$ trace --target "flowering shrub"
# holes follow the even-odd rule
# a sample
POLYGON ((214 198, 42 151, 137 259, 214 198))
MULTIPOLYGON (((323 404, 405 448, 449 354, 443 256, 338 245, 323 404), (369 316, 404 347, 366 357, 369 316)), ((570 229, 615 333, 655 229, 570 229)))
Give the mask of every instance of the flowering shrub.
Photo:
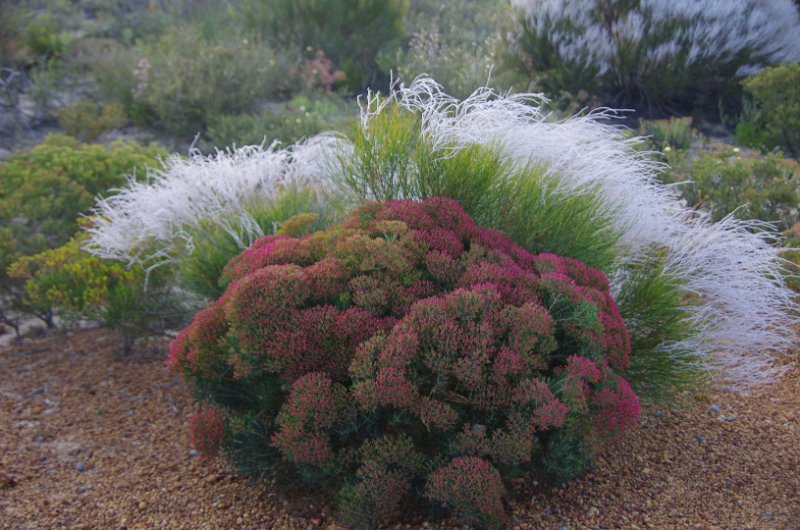
POLYGON ((222 444, 237 463, 244 460, 239 453, 258 439, 276 451, 276 458, 260 460, 258 466, 292 471, 339 488, 341 517, 351 526, 370 527, 391 517, 413 492, 416 481, 427 482, 426 497, 449 507, 460 518, 489 527, 502 524, 503 476, 510 473, 559 468, 574 456, 553 435, 562 431, 581 441, 579 461, 589 464, 595 448, 636 423, 639 401, 619 372, 630 366, 630 339, 604 274, 573 259, 525 251, 500 232, 477 227, 457 202, 440 197, 418 202, 406 200, 364 204, 333 229, 303 235, 314 220, 312 215, 285 222, 286 230, 262 238, 229 262, 224 271, 225 295, 208 305, 173 342, 167 364, 193 382, 218 408, 229 428, 222 444))
POLYGON ((703 94, 714 94, 734 81, 762 67, 800 59, 800 38, 795 30, 800 21, 796 7, 788 0, 759 1, 741 0, 726 2, 683 0, 668 2, 657 0, 622 2, 603 0, 513 0, 513 4, 519 15, 520 22, 514 45, 522 60, 533 73, 544 76, 546 89, 554 92, 562 88, 575 92, 582 89, 609 96, 617 103, 636 104, 648 108, 654 103, 696 103, 703 94))

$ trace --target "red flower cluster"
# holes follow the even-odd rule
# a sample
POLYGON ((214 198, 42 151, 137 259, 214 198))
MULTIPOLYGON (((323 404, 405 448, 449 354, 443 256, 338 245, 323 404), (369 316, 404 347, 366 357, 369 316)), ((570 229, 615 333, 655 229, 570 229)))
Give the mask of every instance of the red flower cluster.
POLYGON ((479 457, 455 457, 450 463, 434 472, 429 479, 426 496, 451 508, 457 516, 466 522, 479 525, 485 528, 501 528, 505 517, 502 501, 505 490, 499 472, 490 464, 479 457))
POLYGON ((225 431, 223 419, 216 408, 212 408, 204 412, 196 414, 192 417, 190 424, 191 442, 193 447, 205 458, 211 458, 217 456, 222 446, 225 431))
MULTIPOLYGON (((614 372, 629 365, 630 340, 604 274, 572 259, 527 252, 501 233, 477 227, 460 206, 450 199, 434 198, 419 202, 407 200, 365 204, 331 230, 298 236, 274 235, 262 238, 226 266, 227 292, 219 301, 212 302, 173 343, 168 364, 191 379, 213 399, 224 395, 230 417, 255 419, 287 463, 341 479, 352 525, 363 513, 371 526, 397 507, 415 479, 426 479, 430 498, 447 504, 464 518, 486 525, 501 521, 503 488, 499 470, 535 469, 550 433, 569 427, 594 440, 612 439, 638 419, 638 401, 627 383, 614 372), (392 457, 385 447, 430 465, 409 465, 392 457), (438 464, 443 456, 452 462, 425 478, 422 470, 438 464)), ((303 234, 307 219, 293 223, 300 228, 285 233, 303 234)), ((242 426, 234 436, 247 434, 242 426)))

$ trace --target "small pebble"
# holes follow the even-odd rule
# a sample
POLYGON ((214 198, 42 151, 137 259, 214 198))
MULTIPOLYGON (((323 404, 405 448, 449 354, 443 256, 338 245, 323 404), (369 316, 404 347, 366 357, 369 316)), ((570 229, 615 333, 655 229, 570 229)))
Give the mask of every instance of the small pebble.
POLYGON ((735 421, 736 417, 734 416, 726 416, 725 418, 724 416, 724 421, 728 422, 732 422, 735 421))
POLYGON ((695 437, 697 441, 702 442, 706 439, 704 435, 700 434, 696 434, 695 437))
POLYGON ((657 411, 656 413, 655 411, 655 416, 658 417, 663 417, 664 415, 665 414, 661 411, 657 411))
POLYGON ((85 469, 85 464, 82 462, 78 462, 76 465, 76 470, 79 472, 83 472, 85 469))
POLYGON ((188 451, 188 456, 192 457, 196 457, 199 454, 197 450, 193 449, 192 449, 188 451))
POLYGON ((715 414, 720 412, 720 408, 719 405, 715 404, 713 404, 709 406, 708 411, 715 414))

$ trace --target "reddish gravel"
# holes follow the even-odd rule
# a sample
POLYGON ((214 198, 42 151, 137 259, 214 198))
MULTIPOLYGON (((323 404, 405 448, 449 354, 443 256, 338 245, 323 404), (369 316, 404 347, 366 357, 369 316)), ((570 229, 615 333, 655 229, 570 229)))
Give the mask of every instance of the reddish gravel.
MULTIPOLYGON (((197 409, 185 386, 163 368, 163 353, 118 360, 112 353, 117 346, 116 337, 97 330, 23 342, 0 350, 0 528, 327 528, 338 528, 318 498, 276 494, 272 485, 255 485, 237 476, 220 462, 206 463, 190 455, 186 431, 188 419, 197 409)), ((778 384, 750 396, 708 393, 687 397, 687 405, 675 410, 644 408, 641 425, 608 450, 595 471, 561 488, 548 491, 521 482, 511 503, 511 528, 663 528, 800 529, 800 372, 796 369, 778 384)), ((403 524, 397 528, 462 528, 452 524, 428 524, 421 520, 403 524)))

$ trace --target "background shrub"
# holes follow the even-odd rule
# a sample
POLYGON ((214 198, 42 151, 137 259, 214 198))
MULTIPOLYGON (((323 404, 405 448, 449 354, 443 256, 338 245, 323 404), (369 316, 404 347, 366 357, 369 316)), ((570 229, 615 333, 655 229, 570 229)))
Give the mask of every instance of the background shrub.
POLYGON ((333 65, 344 72, 346 85, 353 91, 358 91, 384 77, 377 65, 376 58, 380 50, 396 45, 404 38, 404 18, 408 9, 408 0, 248 0, 243 11, 245 24, 267 43, 312 58, 320 51, 333 61, 333 65))
POLYGON ((86 234, 79 234, 63 246, 20 258, 9 267, 8 275, 21 283, 24 296, 20 303, 40 313, 53 313, 68 324, 80 321, 96 321, 122 335, 121 351, 125 356, 131 353, 137 339, 163 332, 182 323, 187 311, 171 293, 171 285, 163 271, 147 273, 139 267, 126 267, 122 262, 99 259, 80 248, 86 239, 86 234))
POLYGON ((695 157, 673 158, 673 168, 663 177, 672 182, 684 182, 680 187, 681 193, 689 205, 710 211, 712 219, 717 221, 731 214, 741 219, 761 220, 776 223, 781 230, 789 229, 797 220, 800 197, 798 193, 798 178, 800 167, 796 162, 773 153, 763 156, 742 153, 737 148, 728 148, 695 157))
MULTIPOLYGON (((791 153, 793 157, 800 159, 800 92, 797 88, 800 84, 800 65, 796 63, 790 63, 772 68, 767 68, 743 82, 744 88, 753 98, 759 110, 759 116, 758 124, 763 126, 765 130, 767 147, 779 146, 791 153)), ((737 138, 740 130, 737 125, 737 138)))
POLYGON ((193 28, 176 28, 165 32, 156 43, 144 46, 134 72, 136 84, 132 91, 136 116, 147 123, 155 123, 171 134, 189 138, 204 130, 211 119, 221 114, 233 114, 253 111, 264 98, 278 91, 281 81, 287 75, 277 72, 278 62, 268 49, 256 47, 244 39, 232 37, 225 40, 209 40, 193 28))
MULTIPOLYGON (((143 174, 147 166, 158 164, 157 158, 166 153, 154 147, 144 147, 131 143, 115 142, 108 148, 98 145, 82 144, 71 136, 53 135, 28 152, 14 154, 0 164, 0 229, 3 233, 3 251, 0 255, 0 278, 5 306, 10 303, 17 305, 23 301, 19 284, 8 276, 7 269, 16 260, 66 243, 79 229, 78 218, 80 213, 88 211, 94 204, 95 196, 123 183, 128 174, 143 174)), ((52 314, 27 307, 52 326, 52 314)), ((26 309, 24 303, 19 309, 26 309)))
POLYGON ((118 128, 125 124, 126 119, 123 107, 119 103, 101 104, 85 100, 70 106, 62 107, 55 112, 60 124, 66 133, 85 142, 91 142, 95 140, 106 130, 118 128))
POLYGON ((524 471, 542 474, 543 461, 561 478, 582 472, 593 460, 593 448, 618 436, 638 419, 638 398, 618 372, 630 366, 630 340, 604 274, 577 261, 548 254, 531 255, 498 231, 479 228, 453 199, 434 198, 419 202, 407 200, 363 204, 339 226, 309 234, 314 215, 287 220, 279 233, 262 238, 226 265, 223 275, 230 282, 223 297, 210 303, 172 343, 168 364, 187 378, 216 407, 225 425, 222 447, 243 470, 252 474, 280 473, 339 489, 345 525, 367 528, 388 520, 414 494, 413 483, 427 481, 426 496, 449 507, 463 520, 498 528, 502 521, 503 478, 524 471), (564 445, 556 432, 586 443, 564 445))
POLYGON ((298 96, 286 103, 278 104, 261 114, 251 113, 232 115, 220 115, 213 117, 209 124, 207 136, 216 147, 232 146, 257 145, 263 142, 268 144, 276 140, 289 145, 323 132, 342 128, 345 122, 344 111, 344 103, 332 97, 311 99, 305 96, 298 96))
POLYGON ((800 37, 794 29, 800 22, 796 6, 787 0, 726 2, 663 2, 659 0, 643 0, 638 2, 541 0, 513 0, 513 4, 519 16, 519 26, 512 46, 531 75, 541 77, 547 92, 556 93, 562 88, 574 93, 582 89, 604 96, 606 103, 635 106, 646 111, 666 105, 689 107, 716 103, 716 97, 738 79, 762 66, 800 60, 800 37))

